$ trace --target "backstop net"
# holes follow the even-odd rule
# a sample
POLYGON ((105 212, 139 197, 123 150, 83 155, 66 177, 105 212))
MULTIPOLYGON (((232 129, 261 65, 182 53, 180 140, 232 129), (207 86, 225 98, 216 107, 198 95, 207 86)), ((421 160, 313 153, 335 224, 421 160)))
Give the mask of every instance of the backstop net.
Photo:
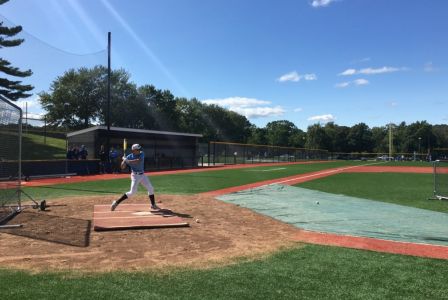
POLYGON ((447 200, 448 198, 448 160, 438 160, 433 162, 434 187, 434 196, 435 198, 440 200, 444 199, 447 200))
POLYGON ((21 138, 22 112, 20 108, 1 96, 0 98, 0 225, 5 222, 21 209, 20 196, 21 172, 21 138))
POLYGON ((311 149, 288 147, 265 145, 247 144, 223 142, 215 142, 213 141, 208 143, 208 149, 202 149, 201 153, 204 157, 203 161, 209 165, 226 164, 268 163, 277 162, 293 162, 303 160, 324 160, 328 159, 328 151, 319 149, 311 149))

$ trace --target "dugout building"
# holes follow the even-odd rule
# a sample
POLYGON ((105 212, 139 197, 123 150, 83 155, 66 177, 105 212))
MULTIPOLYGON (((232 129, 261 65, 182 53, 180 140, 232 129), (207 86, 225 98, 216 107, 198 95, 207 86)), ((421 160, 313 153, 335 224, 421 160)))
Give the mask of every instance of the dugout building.
POLYGON ((142 146, 145 154, 145 170, 173 169, 197 167, 200 159, 199 154, 199 139, 203 136, 199 134, 173 132, 113 127, 108 131, 106 126, 96 126, 73 132, 67 134, 68 145, 80 147, 83 145, 88 149, 88 159, 99 159, 100 146, 103 145, 107 148, 107 141, 109 136, 109 142, 111 149, 114 148, 118 153, 119 158, 123 156, 123 140, 127 138, 127 149, 126 154, 130 153, 132 144, 138 143, 142 146))

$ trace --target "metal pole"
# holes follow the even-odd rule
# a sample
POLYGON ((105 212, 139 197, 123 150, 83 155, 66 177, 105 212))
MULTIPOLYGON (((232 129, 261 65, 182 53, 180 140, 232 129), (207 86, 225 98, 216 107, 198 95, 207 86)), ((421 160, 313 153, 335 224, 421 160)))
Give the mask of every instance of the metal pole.
POLYGON ((19 145, 18 154, 19 158, 18 175, 18 202, 20 212, 22 210, 21 205, 21 187, 22 167, 22 120, 23 116, 22 111, 20 108, 19 129, 19 145))
POLYGON ((47 127, 46 116, 44 116, 44 144, 46 144, 47 129, 45 128, 47 127))
POLYGON ((25 124, 26 129, 26 133, 28 133, 28 119, 27 115, 28 117, 27 106, 27 102, 25 102, 25 119, 26 123, 25 121, 26 126, 25 124))
POLYGON ((434 162, 433 165, 433 193, 435 198, 437 199, 437 184, 436 180, 437 180, 436 176, 437 168, 437 162, 434 162))
POLYGON ((391 160, 391 158, 393 154, 393 140, 392 127, 392 123, 389 123, 389 158, 386 160, 391 160))
POLYGON ((68 160, 67 156, 69 148, 68 147, 68 128, 67 128, 68 126, 66 122, 65 126, 65 130, 66 146, 66 150, 65 167, 65 176, 67 176, 68 172, 68 160))
POLYGON ((210 140, 208 143, 208 151, 207 156, 208 154, 207 159, 208 157, 207 163, 207 167, 211 166, 210 165, 210 140))
POLYGON ((109 153, 110 147, 110 112, 111 92, 111 32, 108 32, 108 65, 107 86, 107 107, 106 116, 107 132, 107 136, 106 143, 107 153, 109 153))

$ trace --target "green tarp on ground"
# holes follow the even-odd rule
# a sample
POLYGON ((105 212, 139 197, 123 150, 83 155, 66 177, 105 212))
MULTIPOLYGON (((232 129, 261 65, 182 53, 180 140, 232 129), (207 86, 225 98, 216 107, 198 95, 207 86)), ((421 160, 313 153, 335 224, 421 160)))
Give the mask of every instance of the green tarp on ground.
POLYGON ((275 184, 220 196, 217 199, 251 209, 257 212, 306 230, 356 236, 368 237, 399 241, 443 245, 448 246, 448 214, 393 204, 359 198, 333 194, 296 187, 275 184))

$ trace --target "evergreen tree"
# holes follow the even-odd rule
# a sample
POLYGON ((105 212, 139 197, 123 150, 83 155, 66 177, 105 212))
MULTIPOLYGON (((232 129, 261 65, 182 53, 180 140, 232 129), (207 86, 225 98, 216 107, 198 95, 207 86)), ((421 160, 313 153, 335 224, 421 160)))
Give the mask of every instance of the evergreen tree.
MULTIPOLYGON (((31 91, 34 87, 30 85, 23 85, 21 81, 17 80, 11 80, 7 78, 1 77, 0 80, 0 95, 4 96, 11 100, 15 101, 21 98, 26 98, 33 95, 25 92, 31 91)), ((22 26, 9 27, 3 26, 3 22, 0 22, 0 48, 7 47, 13 47, 18 46, 23 43, 24 39, 11 39, 16 35, 22 31, 22 26)), ((4 73, 10 77, 19 77, 23 78, 32 75, 32 70, 22 71, 15 67, 11 66, 10 62, 0 57, 0 72, 4 73)), ((0 0, 0 5, 5 3, 9 0, 0 0)))

